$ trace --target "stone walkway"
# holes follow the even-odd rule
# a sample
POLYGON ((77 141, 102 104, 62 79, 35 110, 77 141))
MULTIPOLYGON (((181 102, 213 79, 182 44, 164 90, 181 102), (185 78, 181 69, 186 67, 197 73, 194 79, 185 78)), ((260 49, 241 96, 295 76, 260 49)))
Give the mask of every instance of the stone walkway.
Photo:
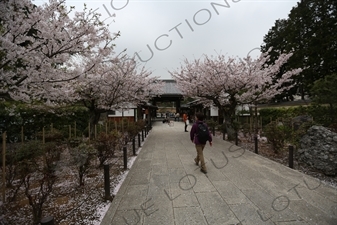
POLYGON ((189 133, 184 132, 184 124, 176 121, 172 127, 156 121, 152 130, 149 134, 135 162, 114 199, 101 224, 106 225, 140 224, 149 225, 192 225, 196 224, 219 225, 263 225, 302 225, 306 224, 329 225, 337 225, 337 190, 322 183, 318 180, 224 141, 214 137, 213 147, 207 145, 204 152, 208 174, 203 174, 193 160, 196 155, 195 146, 189 141, 189 133))

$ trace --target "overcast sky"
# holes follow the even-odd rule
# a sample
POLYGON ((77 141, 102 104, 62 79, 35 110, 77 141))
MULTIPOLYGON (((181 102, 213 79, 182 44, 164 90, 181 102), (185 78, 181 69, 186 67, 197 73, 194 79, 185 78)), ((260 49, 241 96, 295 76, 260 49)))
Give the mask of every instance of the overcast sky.
MULTIPOLYGON (((111 32, 121 32, 121 36, 116 41, 116 53, 126 49, 128 54, 132 56, 137 53, 136 57, 139 61, 141 66, 145 66, 155 76, 159 76, 163 79, 171 79, 169 72, 178 69, 185 58, 191 59, 200 58, 203 54, 212 55, 223 54, 229 56, 245 57, 251 51, 250 55, 255 57, 259 54, 259 50, 252 50, 259 47, 263 42, 263 38, 274 24, 276 19, 287 18, 290 11, 297 4, 298 0, 189 0, 103 0, 99 1, 87 0, 66 0, 67 5, 76 7, 79 11, 83 8, 83 4, 101 14, 106 23, 109 23, 111 32), (112 13, 117 16, 111 18, 112 13)), ((37 5, 47 0, 35 0, 37 5)))

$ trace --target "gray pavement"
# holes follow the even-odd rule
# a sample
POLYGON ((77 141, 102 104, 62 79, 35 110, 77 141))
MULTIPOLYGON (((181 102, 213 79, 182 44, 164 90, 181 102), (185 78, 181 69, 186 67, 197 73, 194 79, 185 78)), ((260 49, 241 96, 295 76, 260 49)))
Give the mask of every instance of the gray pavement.
POLYGON ((196 224, 219 225, 263 225, 302 225, 306 224, 331 225, 337 225, 337 189, 331 187, 314 178, 262 157, 218 138, 214 138, 212 147, 207 145, 204 152, 208 173, 206 175, 200 172, 200 168, 193 163, 196 153, 194 145, 189 141, 189 133, 184 132, 184 123, 175 121, 174 126, 169 126, 160 122, 155 122, 152 130, 147 137, 137 158, 105 216, 101 224, 106 225, 140 224, 149 225, 192 225, 196 224))

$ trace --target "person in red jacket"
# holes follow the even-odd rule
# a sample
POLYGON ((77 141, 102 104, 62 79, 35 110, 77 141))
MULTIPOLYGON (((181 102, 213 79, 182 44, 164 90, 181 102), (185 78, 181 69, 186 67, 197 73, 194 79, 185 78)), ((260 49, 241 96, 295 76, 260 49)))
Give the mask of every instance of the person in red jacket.
POLYGON ((194 143, 196 148, 197 154, 196 158, 194 160, 197 166, 198 164, 199 166, 199 162, 201 162, 201 172, 205 173, 206 175, 207 171, 206 166, 205 167, 205 162, 203 154, 203 151, 207 141, 204 143, 198 139, 198 134, 199 124, 203 124, 207 127, 208 133, 208 140, 211 147, 212 145, 212 137, 211 133, 208 128, 206 123, 203 122, 204 118, 204 115, 200 113, 197 113, 196 116, 196 121, 193 125, 190 132, 190 138, 192 142, 193 143, 194 143))
POLYGON ((185 124, 185 129, 184 127, 186 133, 187 131, 188 133, 187 128, 188 124, 187 123, 188 117, 186 113, 184 113, 183 116, 183 121, 185 124))

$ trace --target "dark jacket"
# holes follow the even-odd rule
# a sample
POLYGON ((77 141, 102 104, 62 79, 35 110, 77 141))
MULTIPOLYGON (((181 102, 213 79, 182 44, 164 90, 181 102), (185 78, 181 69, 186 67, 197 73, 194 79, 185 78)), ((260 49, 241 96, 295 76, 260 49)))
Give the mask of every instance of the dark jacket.
MULTIPOLYGON (((208 128, 207 124, 202 121, 196 121, 193 125, 190 132, 190 138, 192 142, 193 140, 193 143, 198 144, 202 144, 199 141, 197 137, 198 129, 198 124, 200 123, 204 123, 208 128)), ((212 136, 210 131, 208 127, 209 133, 209 140, 207 141, 212 142, 212 136)))

